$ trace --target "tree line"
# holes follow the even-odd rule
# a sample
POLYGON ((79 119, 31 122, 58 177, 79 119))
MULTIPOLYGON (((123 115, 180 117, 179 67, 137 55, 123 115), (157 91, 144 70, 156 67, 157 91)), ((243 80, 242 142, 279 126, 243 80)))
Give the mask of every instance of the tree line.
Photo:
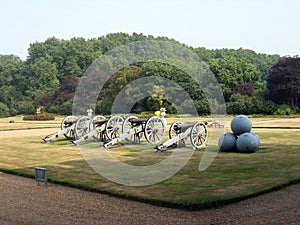
MULTIPOLYGON (((283 57, 259 53, 246 49, 221 49, 211 50, 204 48, 195 48, 187 46, 167 37, 157 37, 134 33, 130 35, 125 33, 115 33, 91 39, 75 38, 68 40, 59 39, 54 37, 49 38, 43 42, 36 42, 29 45, 27 60, 22 60, 16 55, 0 55, 0 116, 5 116, 21 114, 34 114, 37 107, 44 106, 46 112, 66 115, 71 114, 74 93, 80 79, 86 70, 98 57, 119 46, 136 41, 158 40, 172 42, 188 48, 199 56, 209 67, 216 77, 222 89, 226 104, 227 113, 236 114, 240 113, 249 114, 282 114, 294 112, 299 112, 299 85, 300 63, 298 57, 283 57)), ((149 61, 122 68, 107 82, 104 89, 100 92, 96 106, 96 114, 109 114, 114 100, 118 93, 128 84, 138 78, 150 76, 157 76, 170 79, 180 85, 189 95, 193 101, 199 114, 210 114, 207 98, 192 79, 188 79, 184 72, 173 66, 162 63, 149 61)), ((140 113, 146 111, 156 111, 163 104, 167 109, 169 113, 176 113, 175 107, 159 95, 159 90, 155 91, 148 97, 137 102, 131 112, 140 113)))

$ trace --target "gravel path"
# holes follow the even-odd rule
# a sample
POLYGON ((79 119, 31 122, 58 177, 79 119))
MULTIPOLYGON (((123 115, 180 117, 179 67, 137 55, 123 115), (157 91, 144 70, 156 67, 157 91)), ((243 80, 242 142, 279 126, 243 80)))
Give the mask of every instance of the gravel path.
POLYGON ((300 184, 290 186, 278 191, 263 195, 226 206, 221 208, 198 211, 189 211, 160 207, 113 197, 102 194, 93 193, 72 188, 51 184, 46 189, 42 186, 37 186, 35 180, 6 174, 0 172, 0 225, 37 224, 73 224, 165 224, 232 224, 299 224, 300 218, 300 184))

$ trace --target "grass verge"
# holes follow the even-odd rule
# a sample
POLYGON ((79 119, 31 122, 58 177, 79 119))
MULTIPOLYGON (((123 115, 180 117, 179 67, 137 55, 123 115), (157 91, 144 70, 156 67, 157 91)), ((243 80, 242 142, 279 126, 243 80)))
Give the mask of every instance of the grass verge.
MULTIPOLYGON (((86 162, 82 157, 78 148, 63 139, 48 144, 42 143, 42 137, 36 136, 29 138, 24 137, 1 139, 0 146, 0 170, 6 172, 33 178, 35 166, 47 167, 49 181, 55 183, 130 199, 166 206, 192 209, 213 207, 230 203, 278 189, 289 184, 298 183, 300 179, 300 131, 284 130, 274 130, 258 129, 254 131, 261 136, 261 147, 259 151, 253 154, 225 153, 219 153, 214 161, 206 171, 198 172, 198 166, 204 151, 195 151, 190 161, 174 176, 164 181, 154 185, 142 187, 130 187, 117 184, 109 181, 97 174, 86 162)), ((120 146, 111 150, 111 154, 123 162, 133 165, 148 165, 164 159, 169 153, 157 153, 143 145, 135 146, 120 146)), ((93 144, 90 148, 105 150, 98 144, 93 144)))

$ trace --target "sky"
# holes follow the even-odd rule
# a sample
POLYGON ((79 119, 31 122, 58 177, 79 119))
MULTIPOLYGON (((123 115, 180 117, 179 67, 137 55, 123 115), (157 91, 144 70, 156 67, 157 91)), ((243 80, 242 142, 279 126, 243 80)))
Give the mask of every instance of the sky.
POLYGON ((146 35, 165 36, 172 38, 193 47, 204 47, 210 49, 232 48, 236 49, 240 48, 251 49, 260 53, 286 55, 300 55, 300 1, 296 0, 154 0, 148 1, 138 0, 20 0, 0 0, 0 54, 14 54, 25 60, 28 54, 27 50, 31 43, 45 41, 49 36, 67 40, 73 37, 96 38, 110 33, 123 32, 131 34, 134 32, 146 35))

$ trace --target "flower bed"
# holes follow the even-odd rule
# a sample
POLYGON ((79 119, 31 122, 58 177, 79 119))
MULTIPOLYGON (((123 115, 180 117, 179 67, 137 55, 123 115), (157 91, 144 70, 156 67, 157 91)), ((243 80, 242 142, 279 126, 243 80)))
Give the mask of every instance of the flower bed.
POLYGON ((41 115, 28 115, 23 117, 23 120, 27 120, 40 121, 50 120, 54 120, 56 118, 52 115, 48 114, 43 114, 41 115))

